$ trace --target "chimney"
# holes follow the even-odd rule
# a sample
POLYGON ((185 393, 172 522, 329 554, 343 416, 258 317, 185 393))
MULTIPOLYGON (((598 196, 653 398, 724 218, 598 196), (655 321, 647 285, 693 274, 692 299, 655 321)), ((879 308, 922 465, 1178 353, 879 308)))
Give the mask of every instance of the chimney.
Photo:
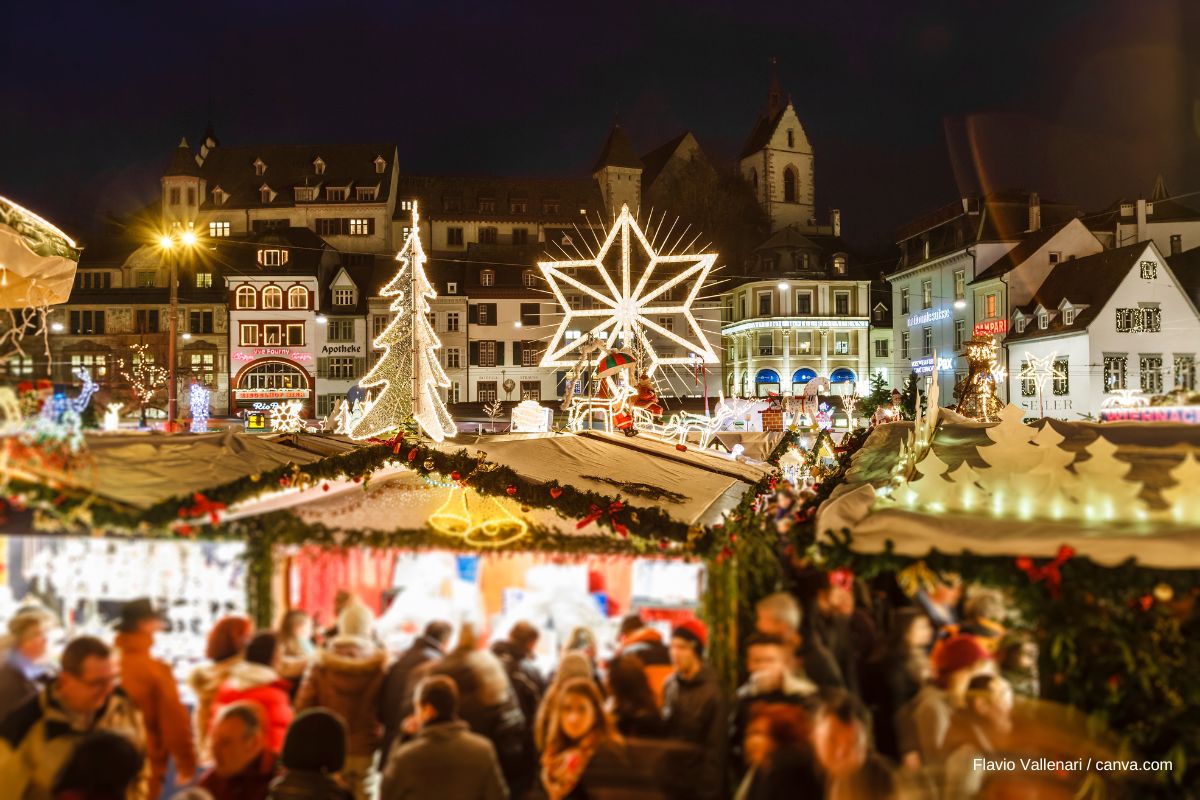
POLYGON ((1149 238, 1147 222, 1147 213, 1146 202, 1144 198, 1138 198, 1136 205, 1136 241, 1141 242, 1145 241, 1149 238))
POLYGON ((834 237, 835 236, 841 236, 841 220, 840 209, 831 209, 831 224, 834 237))
POLYGON ((1035 232, 1039 230, 1041 226, 1041 211, 1039 194, 1032 191, 1029 195, 1028 222, 1028 232, 1035 232))

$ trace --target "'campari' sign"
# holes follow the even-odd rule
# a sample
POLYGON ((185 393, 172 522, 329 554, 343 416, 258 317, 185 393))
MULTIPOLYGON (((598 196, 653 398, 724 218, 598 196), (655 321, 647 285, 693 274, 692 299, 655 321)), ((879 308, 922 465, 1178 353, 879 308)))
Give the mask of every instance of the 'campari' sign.
POLYGON ((1006 334, 1009 328, 1009 323, 1007 319, 996 320, 977 323, 973 328, 973 334, 977 337, 981 337, 1006 334))

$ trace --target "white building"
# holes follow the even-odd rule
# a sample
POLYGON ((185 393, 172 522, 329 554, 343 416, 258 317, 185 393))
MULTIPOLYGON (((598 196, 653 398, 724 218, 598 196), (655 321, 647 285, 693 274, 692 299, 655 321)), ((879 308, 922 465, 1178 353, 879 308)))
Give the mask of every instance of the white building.
POLYGON ((1118 200, 1106 212, 1088 217, 1088 226, 1107 248, 1118 248, 1137 242, 1153 240, 1163 254, 1169 256, 1200 246, 1200 211, 1188 204, 1169 197, 1160 177, 1149 200, 1140 197, 1135 200, 1118 200))
POLYGON ((1116 390, 1130 389, 1151 397, 1176 389, 1195 390, 1197 352, 1200 348, 1200 318, 1186 291, 1153 242, 1144 242, 1056 264, 1028 303, 1015 309, 1004 345, 1008 352, 1010 397, 1036 416, 1043 407, 1046 416, 1063 419, 1098 418, 1102 402, 1116 390), (1055 373, 1046 380, 1039 400, 1036 382, 1028 371, 1023 377, 1022 368, 1041 358, 1055 373))

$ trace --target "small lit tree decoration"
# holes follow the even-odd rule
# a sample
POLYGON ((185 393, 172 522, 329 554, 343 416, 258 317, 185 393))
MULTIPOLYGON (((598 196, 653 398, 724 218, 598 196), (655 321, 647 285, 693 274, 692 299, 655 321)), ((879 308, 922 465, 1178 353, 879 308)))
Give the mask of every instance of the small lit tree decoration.
POLYGON ((168 369, 154 365, 154 357, 149 351, 149 344, 132 344, 130 348, 129 367, 123 358, 118 360, 118 367, 123 378, 130 384, 130 388, 139 403, 140 423, 143 428, 146 424, 146 409, 160 389, 166 386, 169 374, 168 369))
POLYGON ((351 427, 349 423, 351 412, 349 403, 347 399, 343 398, 324 420, 322 426, 323 431, 331 432, 337 434, 348 434, 351 427))
POLYGON ((303 404, 298 400, 292 400, 278 404, 270 412, 270 424, 273 432, 284 433, 298 433, 306 428, 305 423, 301 415, 303 404))
POLYGON ((596 320, 582 334, 602 339, 608 349, 618 344, 643 351, 648 361, 643 371, 652 377, 660 365, 695 365, 694 353, 705 364, 716 364, 720 361, 691 310, 716 259, 716 254, 660 254, 647 238, 627 206, 623 207, 596 253, 586 258, 537 262, 563 312, 563 316, 541 360, 541 366, 569 368, 576 363, 570 356, 579 343, 565 338, 568 328, 579 319, 596 320), (648 331, 664 337, 680 347, 681 356, 660 356, 647 336, 648 331), (589 296, 596 308, 574 310, 563 291, 564 284, 589 296), (691 338, 686 338, 659 324, 658 316, 681 314, 691 338), (655 271, 665 265, 685 265, 675 274, 653 289, 647 288, 655 271), (664 301, 665 294, 691 279, 691 285, 683 302, 664 301), (648 263, 640 275, 633 275, 632 255, 635 246, 648 263), (618 274, 614 277, 606 263, 614 247, 619 254, 618 274), (576 278, 577 272, 593 280, 594 286, 576 278))
POLYGON ((411 418, 431 440, 439 442, 457 434, 457 427, 440 396, 438 391, 451 385, 435 354, 441 343, 428 319, 430 298, 437 297, 423 270, 426 257, 420 239, 419 214, 415 200, 412 207, 410 232, 397 256, 401 266, 393 278, 381 291, 381 295, 395 298, 390 307, 397 315, 374 341, 373 345, 386 351, 360 384, 364 387, 384 387, 372 406, 351 430, 350 436, 359 441, 401 429, 411 418))
POLYGON ((841 405, 847 417, 847 426, 849 430, 855 429, 855 415, 860 399, 856 392, 856 383, 851 383, 850 393, 841 395, 839 398, 841 405))
POLYGON ((966 356, 968 363, 968 373, 963 384, 962 394, 955 410, 961 415, 983 422, 993 422, 998 420, 1000 411, 1004 407, 996 394, 996 344, 993 339, 977 337, 966 342, 966 356))
POLYGON ((102 425, 104 431, 111 432, 118 431, 120 427, 120 413, 125 404, 117 402, 107 403, 102 425))
POLYGON ((194 383, 190 385, 189 406, 191 416, 190 433, 205 433, 208 429, 209 410, 211 393, 209 389, 200 383, 194 383))
POLYGON ((549 410, 533 400, 523 400, 514 407, 511 414, 511 431, 516 432, 547 432, 549 428, 549 410))
POLYGON ((1039 404, 1039 417, 1044 417, 1044 389, 1047 382, 1051 380, 1061 380, 1067 378, 1055 362, 1056 352, 1052 351, 1049 355, 1039 358, 1026 351, 1019 375, 1020 379, 1030 381, 1034 384, 1039 404))
POLYGON ((489 430, 494 433, 495 429, 496 421, 502 413, 502 403, 497 399, 484 404, 483 411, 489 418, 489 430))

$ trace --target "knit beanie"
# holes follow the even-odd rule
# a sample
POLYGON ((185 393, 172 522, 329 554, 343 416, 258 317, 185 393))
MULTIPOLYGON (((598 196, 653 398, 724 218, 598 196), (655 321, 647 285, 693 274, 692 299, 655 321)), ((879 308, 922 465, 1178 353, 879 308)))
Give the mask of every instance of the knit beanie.
POLYGON ((679 623, 672 631, 671 636, 689 642, 694 648, 698 656, 702 656, 707 643, 707 630, 703 623, 695 619, 690 619, 679 623))
POLYGON ((319 772, 330 774, 340 772, 344 767, 347 731, 344 723, 340 717, 324 708, 314 708, 303 711, 296 716, 287 731, 281 757, 285 769, 319 772))
POLYGON ((370 609, 357 600, 351 600, 342 611, 338 618, 338 636, 357 637, 370 640, 373 632, 374 618, 370 609))

